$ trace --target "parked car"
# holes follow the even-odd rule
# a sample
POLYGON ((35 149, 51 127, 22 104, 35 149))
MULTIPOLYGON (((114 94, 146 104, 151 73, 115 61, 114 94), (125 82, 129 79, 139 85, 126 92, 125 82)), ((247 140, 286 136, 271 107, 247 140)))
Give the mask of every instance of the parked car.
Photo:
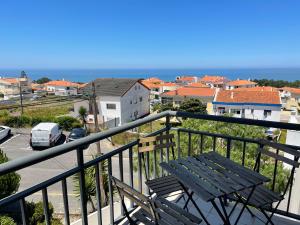
MULTIPOLYGON (((73 128, 67 138, 66 142, 70 142, 76 140, 87 136, 87 133, 85 129, 83 128, 74 128, 74 130, 73 128)), ((84 149, 88 148, 89 145, 87 145, 83 147, 86 148, 84 149)))
POLYGON ((36 147, 50 147, 54 146, 61 137, 62 133, 62 130, 57 123, 48 123, 42 122, 44 123, 40 123, 32 129, 31 133, 30 144, 33 148, 36 147))
POLYGON ((11 129, 9 127, 5 126, 0 126, 0 140, 1 140, 7 137, 8 135, 9 137, 11 133, 11 129))

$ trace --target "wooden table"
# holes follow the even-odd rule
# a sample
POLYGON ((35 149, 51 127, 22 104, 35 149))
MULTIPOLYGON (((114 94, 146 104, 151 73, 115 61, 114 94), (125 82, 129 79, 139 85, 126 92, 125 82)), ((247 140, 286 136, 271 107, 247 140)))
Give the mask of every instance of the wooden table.
POLYGON ((168 162, 164 162, 160 164, 162 168, 177 178, 182 185, 189 198, 206 223, 209 224, 198 206, 193 199, 193 194, 195 194, 203 200, 207 202, 211 202, 213 206, 224 223, 225 224, 231 224, 228 213, 226 212, 225 205, 226 196, 234 195, 244 204, 234 224, 237 224, 252 194, 257 186, 269 181, 269 179, 260 174, 255 172, 220 155, 215 152, 209 152, 197 156, 182 158, 168 162), (238 193, 244 190, 249 190, 250 192, 248 199, 243 199, 238 193), (216 200, 220 200, 220 206, 216 205, 216 200))

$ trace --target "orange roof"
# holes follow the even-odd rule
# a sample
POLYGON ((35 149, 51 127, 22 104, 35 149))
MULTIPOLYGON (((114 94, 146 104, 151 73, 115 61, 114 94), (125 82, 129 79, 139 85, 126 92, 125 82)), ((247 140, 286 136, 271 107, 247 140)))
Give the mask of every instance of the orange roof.
POLYGON ((164 82, 164 81, 160 79, 155 77, 151 77, 151 78, 146 79, 143 81, 154 83, 160 83, 164 82))
POLYGON ((150 89, 153 88, 158 88, 162 85, 160 84, 154 83, 144 80, 142 80, 142 84, 145 86, 150 89))
POLYGON ((202 88, 208 88, 210 87, 202 83, 192 83, 186 86, 187 87, 202 88))
POLYGON ((70 86, 74 87, 78 87, 78 85, 79 84, 75 83, 69 81, 61 80, 57 80, 53 81, 50 81, 44 84, 47 86, 59 86, 72 87, 70 86))
POLYGON ((277 92, 278 90, 277 88, 269 86, 256 86, 258 87, 243 88, 239 88, 233 89, 236 91, 273 91, 277 92))
POLYGON ((223 90, 218 92, 216 98, 216 102, 237 103, 250 103, 271 104, 281 104, 280 99, 279 92, 271 91, 258 91, 244 92, 232 90, 223 90))
POLYGON ((207 82, 216 83, 220 83, 228 81, 228 79, 226 77, 222 76, 216 76, 207 75, 203 76, 200 80, 200 82, 207 82))
POLYGON ((284 88, 279 88, 281 89, 285 91, 286 91, 296 94, 300 94, 300 88, 296 88, 286 87, 282 87, 284 88))
POLYGON ((168 82, 160 84, 160 86, 178 86, 178 84, 170 82, 168 82))
POLYGON ((207 96, 211 97, 214 96, 215 92, 215 89, 207 88, 199 88, 185 87, 181 87, 176 90, 163 93, 163 95, 170 96, 177 96, 175 95, 184 96, 207 96))
POLYGON ((191 76, 183 76, 181 77, 180 77, 176 80, 185 81, 189 81, 194 82, 195 81, 195 77, 191 76))
POLYGON ((226 84, 232 86, 236 86, 251 85, 256 85, 257 83, 247 80, 233 80, 235 81, 231 81, 226 84))
POLYGON ((15 84, 19 83, 19 80, 16 78, 1 78, 0 80, 13 84, 15 84))

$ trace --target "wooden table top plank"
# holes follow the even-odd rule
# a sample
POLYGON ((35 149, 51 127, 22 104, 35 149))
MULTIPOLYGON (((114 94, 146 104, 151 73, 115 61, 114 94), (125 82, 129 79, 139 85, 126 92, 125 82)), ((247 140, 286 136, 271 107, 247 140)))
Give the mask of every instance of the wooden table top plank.
POLYGON ((213 176, 216 183, 217 181, 218 185, 224 186, 225 185, 228 190, 229 187, 230 191, 234 191, 239 190, 245 187, 244 185, 241 185, 234 180, 230 177, 225 175, 216 167, 211 167, 204 162, 205 161, 198 160, 194 157, 188 157, 187 160, 191 162, 194 165, 205 171, 208 175, 213 176))
POLYGON ((165 162, 160 163, 160 165, 163 169, 174 175, 178 180, 189 188, 191 189, 200 197, 205 201, 209 201, 214 199, 216 197, 212 195, 203 188, 197 184, 192 182, 190 182, 189 177, 185 176, 182 172, 177 170, 172 167, 167 163, 165 162))
POLYGON ((212 185, 210 181, 205 180, 201 177, 198 176, 200 175, 195 175, 195 173, 191 172, 186 168, 180 164, 177 160, 175 160, 169 162, 170 165, 177 170, 181 171, 183 174, 185 176, 189 178, 188 182, 191 183, 195 183, 202 187, 204 189, 209 193, 215 197, 219 197, 224 195, 224 193, 219 190, 212 185))
POLYGON ((244 177, 250 181, 252 180, 255 183, 260 181, 261 182, 265 182, 269 181, 269 179, 262 175, 237 163, 220 155, 214 152, 210 152, 208 153, 203 154, 204 157, 210 158, 217 161, 219 163, 225 167, 229 169, 231 169, 237 173, 241 174, 241 176, 246 176, 248 177, 244 177))
POLYGON ((217 189, 218 189, 224 193, 230 193, 235 191, 235 189, 230 186, 229 187, 225 181, 220 177, 218 177, 218 174, 208 168, 203 168, 203 164, 202 166, 200 162, 196 165, 191 161, 190 162, 189 158, 186 160, 179 160, 179 162, 183 164, 191 170, 198 174, 202 177, 207 180, 217 189))
POLYGON ((204 157, 202 157, 198 156, 197 158, 198 160, 203 162, 210 167, 213 168, 225 176, 225 177, 229 177, 235 183, 245 187, 251 187, 253 184, 247 181, 248 180, 240 179, 241 178, 237 174, 230 172, 223 167, 209 160, 204 157))

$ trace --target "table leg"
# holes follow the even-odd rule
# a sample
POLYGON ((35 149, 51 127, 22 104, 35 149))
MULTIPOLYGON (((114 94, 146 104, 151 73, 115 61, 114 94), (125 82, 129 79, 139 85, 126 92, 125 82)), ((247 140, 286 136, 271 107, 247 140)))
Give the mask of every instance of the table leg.
POLYGON ((226 219, 229 224, 230 224, 230 215, 229 217, 225 208, 226 204, 226 202, 225 198, 223 203, 222 197, 219 197, 219 199, 223 212, 226 219))
POLYGON ((225 217, 224 216, 215 202, 215 200, 212 200, 211 202, 213 206, 224 223, 226 225, 230 225, 230 221, 227 221, 229 220, 225 217))
POLYGON ((190 194, 185 186, 181 183, 180 184, 182 187, 185 193, 187 194, 188 198, 189 199, 190 199, 192 203, 200 215, 207 225, 211 225, 210 224, 207 220, 202 212, 194 200, 192 196, 193 195, 193 191, 192 194, 190 194))

